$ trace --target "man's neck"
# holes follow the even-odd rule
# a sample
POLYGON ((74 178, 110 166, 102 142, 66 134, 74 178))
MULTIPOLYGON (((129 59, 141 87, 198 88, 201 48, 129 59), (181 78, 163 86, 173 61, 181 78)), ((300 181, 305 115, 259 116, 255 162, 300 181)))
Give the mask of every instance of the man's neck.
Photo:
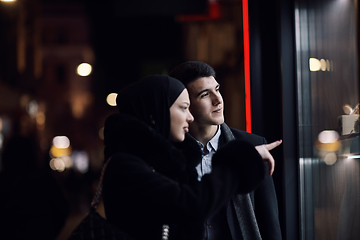
POLYGON ((205 146, 214 136, 216 133, 218 129, 218 125, 199 125, 194 122, 190 124, 190 133, 191 135, 205 146))

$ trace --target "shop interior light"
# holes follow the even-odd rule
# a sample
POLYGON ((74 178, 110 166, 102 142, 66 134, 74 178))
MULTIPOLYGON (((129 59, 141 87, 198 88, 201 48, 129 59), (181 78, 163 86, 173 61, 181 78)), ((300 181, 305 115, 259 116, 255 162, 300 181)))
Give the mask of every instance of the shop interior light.
POLYGON ((331 153, 327 153, 324 158, 324 162, 328 165, 332 165, 336 163, 337 159, 337 155, 333 152, 329 152, 331 153))
POLYGON ((321 64, 320 68, 322 71, 326 71, 326 61, 323 59, 320 60, 320 66, 321 64))
POLYGON ((320 60, 319 60, 315 58, 310 58, 309 61, 309 65, 310 71, 319 71, 321 68, 321 64, 320 60))
POLYGON ((320 60, 316 58, 309 58, 309 67, 310 71, 332 71, 333 66, 332 65, 332 61, 331 61, 327 59, 320 59, 320 60))
POLYGON ((333 143, 337 141, 339 137, 339 135, 336 131, 332 130, 325 130, 321 132, 320 132, 318 136, 318 139, 320 143, 333 143))

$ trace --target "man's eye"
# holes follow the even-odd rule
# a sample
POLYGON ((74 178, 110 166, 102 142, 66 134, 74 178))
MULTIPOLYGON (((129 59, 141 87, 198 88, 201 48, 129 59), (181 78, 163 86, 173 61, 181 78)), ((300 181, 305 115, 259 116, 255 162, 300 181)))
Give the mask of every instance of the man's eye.
POLYGON ((205 93, 201 95, 201 99, 202 98, 206 96, 210 94, 209 93, 205 93))

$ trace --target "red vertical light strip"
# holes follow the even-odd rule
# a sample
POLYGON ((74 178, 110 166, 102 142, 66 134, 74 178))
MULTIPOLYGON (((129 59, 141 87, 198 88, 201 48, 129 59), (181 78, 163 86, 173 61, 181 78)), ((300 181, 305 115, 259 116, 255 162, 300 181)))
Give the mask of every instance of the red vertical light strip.
POLYGON ((242 0, 243 10, 243 28, 244 56, 244 66, 245 88, 245 100, 246 122, 246 131, 250 133, 251 133, 251 99, 250 78, 250 56, 249 35, 249 25, 248 4, 248 0, 242 0))

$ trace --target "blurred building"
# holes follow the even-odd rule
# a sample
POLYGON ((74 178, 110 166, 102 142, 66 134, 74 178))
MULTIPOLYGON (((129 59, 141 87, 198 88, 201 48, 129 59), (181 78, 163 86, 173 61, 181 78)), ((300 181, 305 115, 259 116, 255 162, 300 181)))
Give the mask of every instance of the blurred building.
POLYGON ((52 139, 57 135, 69 137, 73 149, 84 150, 88 147, 92 148, 102 140, 98 139, 99 124, 94 122, 92 116, 92 108, 94 101, 92 90, 93 81, 91 73, 91 67, 95 60, 90 41, 89 25, 85 7, 80 4, 44 4, 39 1, 20 1, 11 3, 1 2, 0 7, 2 12, 1 27, 5 37, 1 38, 2 63, 0 69, 0 84, 2 84, 0 99, 0 117, 4 120, 3 128, 5 141, 7 134, 19 133, 35 137, 39 143, 39 149, 44 153, 51 147, 52 139), (78 73, 78 66, 83 63, 89 64, 80 66, 84 68, 88 67, 88 73, 78 73))
POLYGON ((0 41, 0 151, 6 146, 8 139, 17 134, 28 137, 36 141, 37 164, 39 168, 50 171, 62 185, 65 190, 67 198, 70 204, 70 214, 86 212, 91 200, 92 184, 102 166, 102 141, 99 135, 103 119, 101 110, 95 111, 94 105, 92 67, 95 61, 95 56, 91 44, 89 22, 85 6, 79 3, 66 2, 62 3, 51 3, 51 1, 29 1, 0 2, 0 30, 2 34, 0 41), (70 142, 67 146, 55 146, 54 137, 70 142))
POLYGON ((41 80, 41 72, 40 43, 40 34, 41 26, 39 25, 40 13, 40 4, 38 0, 31 2, 0 2, 0 23, 2 35, 0 40, 1 46, 0 82, 1 86, 0 103, 1 101, 0 112, 0 117, 2 124, 0 135, 5 142, 8 136, 17 133, 36 136, 42 131, 36 127, 44 123, 37 124, 36 119, 39 105, 42 105, 41 101, 36 98, 36 89, 39 85, 41 80))

